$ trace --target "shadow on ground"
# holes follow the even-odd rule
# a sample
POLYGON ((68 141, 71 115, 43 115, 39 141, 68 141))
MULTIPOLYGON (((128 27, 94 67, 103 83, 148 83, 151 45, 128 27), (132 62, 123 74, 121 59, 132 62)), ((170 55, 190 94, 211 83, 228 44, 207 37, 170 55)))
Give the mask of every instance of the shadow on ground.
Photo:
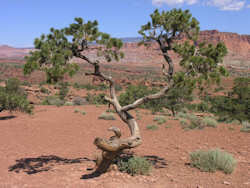
POLYGON ((167 164, 166 160, 163 158, 157 156, 151 155, 147 155, 149 156, 144 156, 147 160, 151 162, 154 167, 154 168, 158 169, 162 168, 166 168, 167 164))
POLYGON ((0 117, 0 120, 7 120, 16 118, 16 116, 10 115, 11 116, 6 116, 0 117))
POLYGON ((16 164, 9 167, 9 171, 19 173, 20 171, 24 172, 28 174, 33 174, 45 171, 49 171, 50 170, 56 165, 61 165, 74 164, 78 163, 89 162, 89 161, 93 162, 94 161, 85 157, 83 158, 70 159, 62 158, 54 155, 50 155, 48 156, 42 156, 35 158, 24 158, 17 160, 16 159, 16 164))

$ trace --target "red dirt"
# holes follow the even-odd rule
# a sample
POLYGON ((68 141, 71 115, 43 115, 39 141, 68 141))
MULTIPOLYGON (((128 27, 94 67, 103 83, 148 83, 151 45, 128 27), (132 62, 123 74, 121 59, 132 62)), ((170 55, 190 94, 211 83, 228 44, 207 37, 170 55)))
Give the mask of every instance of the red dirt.
POLYGON ((112 133, 106 131, 111 125, 115 125, 122 129, 124 136, 128 135, 128 129, 119 119, 112 121, 98 120, 98 116, 108 108, 105 106, 97 107, 93 105, 80 107, 74 106, 61 107, 47 106, 35 106, 34 115, 29 115, 18 113, 9 114, 7 111, 0 114, 0 167, 0 188, 42 188, 47 187, 55 188, 70 187, 75 188, 79 187, 114 188, 136 188, 140 187, 147 188, 182 188, 186 187, 193 188, 245 188, 250 187, 250 136, 246 133, 239 132, 240 127, 236 125, 229 125, 221 124, 216 128, 208 128, 201 130, 184 131, 176 120, 168 120, 165 125, 160 125, 157 131, 146 130, 146 126, 153 123, 153 116, 148 112, 143 110, 139 110, 142 117, 138 122, 141 129, 143 140, 143 145, 133 150, 137 156, 154 156, 156 164, 150 176, 137 176, 133 177, 117 171, 111 171, 96 178, 82 179, 83 175, 89 174, 93 171, 86 169, 94 167, 94 156, 97 150, 93 144, 94 137, 109 137, 112 133), (221 172, 211 173, 202 172, 189 166, 189 153, 198 149, 210 149, 212 148, 220 148, 233 154, 238 162, 236 169, 231 175, 226 175, 221 172), (75 109, 85 110, 86 116, 79 113, 74 113, 75 109), (165 128, 166 124, 171 128, 165 128), (233 127, 234 130, 230 129, 227 127, 233 127))

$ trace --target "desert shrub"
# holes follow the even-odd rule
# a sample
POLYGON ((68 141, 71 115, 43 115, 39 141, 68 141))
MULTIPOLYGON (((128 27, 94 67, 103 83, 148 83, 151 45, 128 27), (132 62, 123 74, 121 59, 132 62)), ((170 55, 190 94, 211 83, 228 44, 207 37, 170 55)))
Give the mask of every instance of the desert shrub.
POLYGON ((99 85, 94 85, 89 83, 85 84, 81 84, 75 83, 73 84, 73 88, 78 89, 94 90, 96 91, 100 90, 98 91, 104 91, 108 89, 108 86, 106 84, 102 83, 99 85))
POLYGON ((113 113, 107 113, 105 112, 101 114, 98 118, 98 119, 109 120, 115 120, 115 117, 113 113))
POLYGON ((189 119, 190 120, 190 124, 185 128, 189 129, 202 129, 206 126, 203 124, 202 125, 201 119, 197 117, 189 119))
POLYGON ((23 89, 20 86, 21 83, 20 82, 17 78, 11 78, 5 81, 5 91, 9 94, 13 94, 17 92, 17 93, 21 94, 25 94, 23 89))
POLYGON ((177 117, 178 118, 187 118, 187 113, 182 112, 178 112, 177 117))
POLYGON ((73 106, 73 102, 68 101, 64 103, 64 106, 73 106))
POLYGON ((46 88, 42 86, 40 89, 40 92, 46 94, 50 94, 50 91, 46 88))
POLYGON ((195 106, 194 110, 200 112, 208 112, 209 110, 209 104, 206 102, 202 101, 201 103, 195 104, 195 106))
POLYGON ((31 83, 25 80, 25 81, 22 82, 21 85, 26 86, 32 87, 30 86, 32 86, 31 83))
POLYGON ((81 112, 82 115, 86 115, 86 112, 84 111, 81 112))
POLYGON ((240 125, 242 123, 238 120, 233 120, 231 123, 233 124, 240 125))
POLYGON ((182 126, 183 127, 187 127, 188 125, 188 121, 186 119, 182 119, 181 118, 180 123, 182 126))
POLYGON ((211 127, 217 127, 218 122, 214 119, 210 117, 206 117, 204 118, 203 118, 201 122, 204 126, 211 127))
POLYGON ((150 172, 152 168, 152 164, 144 158, 142 157, 132 157, 128 159, 125 159, 118 161, 118 167, 120 171, 125 172, 132 175, 132 176, 137 175, 149 175, 150 172))
POLYGON ((79 109, 75 109, 74 112, 75 113, 79 113, 81 111, 79 109))
POLYGON ((149 130, 157 130, 158 128, 158 126, 154 125, 147 125, 146 129, 147 128, 149 130))
POLYGON ((73 103, 73 105, 83 105, 87 103, 87 99, 86 98, 78 97, 74 97, 72 101, 73 103))
POLYGON ((87 97, 86 98, 87 102, 89 102, 89 104, 97 104, 95 105, 103 104, 107 104, 107 101, 104 99, 105 95, 104 93, 97 94, 93 94, 93 95, 89 93, 87 93, 87 97))
POLYGON ((164 124, 166 122, 166 118, 163 116, 155 116, 153 120, 153 121, 157 122, 158 125, 164 124))
POLYGON ((202 122, 202 119, 193 114, 189 113, 184 113, 180 112, 176 115, 180 118, 182 118, 180 122, 182 126, 182 128, 187 130, 194 129, 203 129, 206 125, 206 124, 202 122), (184 120, 185 119, 187 120, 184 120))
POLYGON ((242 127, 240 131, 243 132, 245 132, 250 133, 250 123, 248 121, 245 121, 242 123, 242 127))
POLYGON ((54 105, 59 107, 60 106, 64 105, 65 102, 62 100, 57 96, 47 96, 42 102, 41 104, 44 105, 54 105))
POLYGON ((59 94, 58 94, 60 99, 63 100, 64 100, 67 95, 69 91, 68 84, 67 82, 62 82, 60 83, 59 84, 59 94))
POLYGON ((191 162, 191 166, 200 169, 201 171, 208 172, 215 172, 216 170, 220 170, 227 174, 228 174, 232 173, 235 167, 236 163, 236 161, 231 154, 228 153, 219 149, 214 149, 216 150, 210 150, 206 151, 200 150, 193 152, 190 154, 191 162))
POLYGON ((31 113, 33 108, 27 99, 27 95, 25 91, 20 87, 20 82, 18 79, 14 78, 11 78, 5 81, 5 87, 1 87, 0 85, 0 112, 4 110, 12 111, 17 110, 28 113, 31 113))

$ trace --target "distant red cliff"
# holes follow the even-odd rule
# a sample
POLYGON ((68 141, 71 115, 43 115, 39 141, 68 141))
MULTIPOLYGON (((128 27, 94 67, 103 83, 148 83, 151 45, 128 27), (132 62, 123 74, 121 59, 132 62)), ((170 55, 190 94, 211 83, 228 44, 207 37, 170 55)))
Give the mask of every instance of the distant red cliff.
MULTIPOLYGON (((245 65, 250 66, 250 35, 240 35, 236 33, 222 32, 215 30, 200 31, 199 42, 204 41, 209 42, 215 44, 221 41, 224 42, 228 49, 228 54, 225 59, 227 64, 229 65, 228 61, 233 62, 232 64, 242 63, 245 65)), ((160 55, 157 44, 153 44, 149 49, 143 46, 139 46, 134 42, 129 42, 124 44, 123 50, 125 54, 125 59, 122 60, 122 62, 135 63, 149 63, 163 61, 160 55)), ((27 55, 31 48, 13 48, 5 45, 0 47, 0 59, 23 59, 27 55)), ((94 54, 90 54, 93 58, 94 54)))

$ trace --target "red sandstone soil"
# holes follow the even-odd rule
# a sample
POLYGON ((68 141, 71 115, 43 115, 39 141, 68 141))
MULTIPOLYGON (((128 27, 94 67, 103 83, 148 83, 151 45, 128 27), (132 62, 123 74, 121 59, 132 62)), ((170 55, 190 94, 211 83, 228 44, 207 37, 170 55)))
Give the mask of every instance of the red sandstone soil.
POLYGON ((73 106, 62 107, 46 106, 37 106, 34 111, 34 115, 29 115, 18 113, 10 114, 6 112, 0 114, 0 188, 62 188, 66 187, 75 188, 81 187, 112 188, 195 188, 245 188, 250 187, 250 135, 239 131, 240 127, 236 125, 229 125, 221 124, 216 128, 207 128, 203 130, 184 131, 176 120, 168 120, 165 125, 160 125, 157 131, 146 130, 146 126, 153 123, 153 116, 148 112, 143 110, 139 110, 142 117, 138 122, 140 126, 143 138, 143 145, 134 150, 135 154, 141 156, 152 156, 147 158, 155 161, 155 167, 149 176, 137 176, 133 177, 117 171, 111 171, 96 178, 82 179, 83 175, 89 174, 93 171, 89 170, 95 166, 93 160, 97 151, 93 143, 94 137, 109 137, 112 133, 105 131, 112 125, 120 127, 125 136, 128 135, 128 129, 119 119, 112 121, 98 120, 98 116, 107 109, 105 106, 98 107, 94 106, 71 107, 73 106), (231 175, 226 175, 221 172, 211 173, 202 172, 189 166, 189 153, 198 149, 210 149, 212 148, 220 148, 233 154, 238 162, 236 169, 231 175), (86 116, 79 113, 74 113, 75 109, 85 110, 86 116), (170 128, 165 128, 167 124, 170 128), (233 126, 233 130, 228 128, 233 126))

